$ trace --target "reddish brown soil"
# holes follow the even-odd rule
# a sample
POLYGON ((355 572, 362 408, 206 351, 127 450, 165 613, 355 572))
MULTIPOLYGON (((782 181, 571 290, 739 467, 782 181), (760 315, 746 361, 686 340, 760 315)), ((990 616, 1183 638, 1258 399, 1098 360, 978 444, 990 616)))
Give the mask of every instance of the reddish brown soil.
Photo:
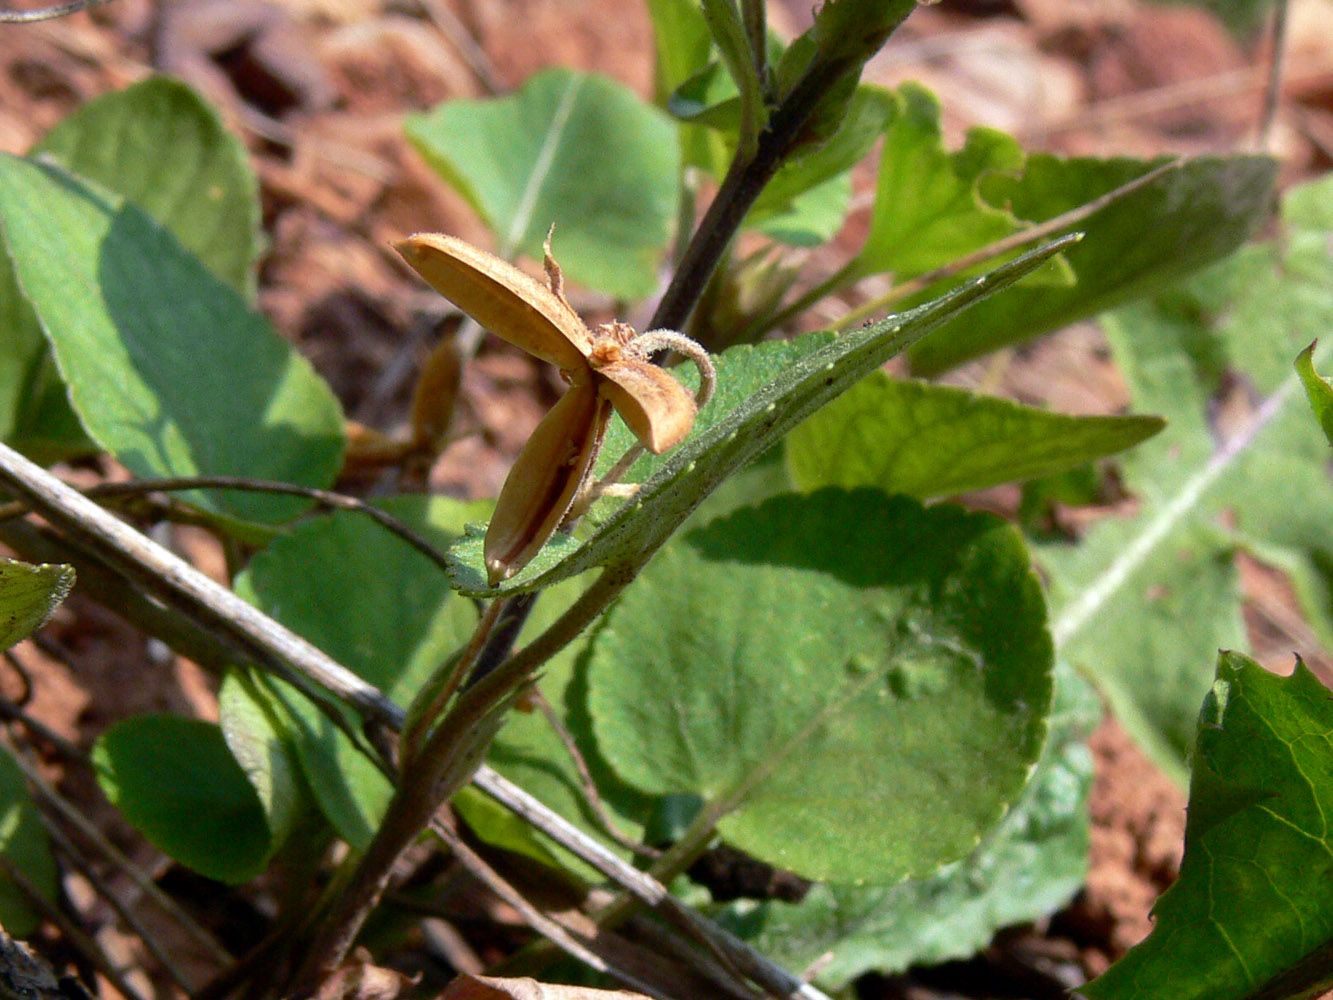
MULTIPOLYGON (((448 98, 508 89, 542 66, 561 64, 602 71, 647 94, 651 86, 652 38, 643 5, 623 0, 300 0, 272 6, 252 0, 119 0, 85 14, 32 26, 0 25, 0 151, 21 152, 80 102, 164 68, 193 82, 219 104, 251 150, 262 183, 265 227, 271 242, 261 272, 261 306, 331 382, 351 417, 389 432, 403 424, 414 374, 438 336, 424 315, 438 307, 387 250, 389 240, 419 229, 445 230, 484 244, 486 233, 460 199, 427 169, 402 138, 400 116, 448 98)), ((951 143, 971 124, 986 123, 1014 132, 1031 148, 1100 155, 1236 150, 1250 141, 1262 103, 1258 55, 1197 9, 1118 2, 1070 4, 1062 0, 960 1, 922 8, 866 73, 880 83, 918 78, 940 94, 951 143)), ((1093 975, 1146 933, 1150 903, 1177 872, 1184 817, 1184 798, 1108 721, 1092 740, 1097 757, 1092 868, 1084 895, 1049 925, 1006 938, 1009 957, 1041 956, 1093 975)), ((33 678, 30 711, 59 737, 83 748, 112 721, 144 710, 214 715, 211 680, 147 642, 89 601, 76 596, 56 615, 46 652, 24 643, 16 653, 33 678)), ((510 461, 552 396, 547 374, 504 346, 490 342, 464 376, 461 438, 432 470, 432 487, 465 496, 493 495, 510 461)), ((1273 138, 1289 180, 1328 166, 1333 155, 1333 8, 1323 0, 1293 4, 1290 69, 1273 138)), ((1121 386, 1094 333, 1087 328, 955 376, 1000 385, 1018 398, 1076 411, 1113 411, 1123 403, 1121 386)), ((1256 566, 1245 573, 1248 618, 1260 656, 1271 665, 1287 662, 1292 648, 1312 648, 1283 578, 1256 566)), ((64 769, 51 752, 51 776, 118 844, 152 872, 164 866, 106 807, 81 768, 64 769)), ((69 891, 108 951, 132 961, 140 954, 76 877, 69 891)), ((773 23, 794 31, 809 20, 809 0, 774 0, 773 23)), ((829 269, 857 244, 862 217, 809 265, 829 269)), ((219 576, 221 563, 211 546, 187 537, 181 546, 219 576)), ((146 992, 165 987, 136 974, 131 983, 146 992)), ((0 688, 13 697, 19 685, 5 673, 0 688)))

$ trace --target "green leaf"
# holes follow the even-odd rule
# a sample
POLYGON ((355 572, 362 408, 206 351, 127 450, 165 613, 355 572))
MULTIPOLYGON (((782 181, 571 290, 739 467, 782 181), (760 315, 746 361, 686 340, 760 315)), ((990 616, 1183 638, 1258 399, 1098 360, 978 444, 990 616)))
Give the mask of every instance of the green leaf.
POLYGON ((630 90, 604 77, 551 68, 535 75, 514 95, 493 99, 449 101, 426 113, 408 116, 405 126, 409 139, 438 172, 468 200, 495 234, 503 256, 515 250, 539 260, 549 227, 555 224, 554 252, 569 279, 611 295, 632 299, 647 297, 657 287, 656 268, 676 217, 678 147, 675 127, 660 111, 642 103, 630 90))
POLYGON ((248 671, 231 670, 224 678, 218 694, 220 727, 227 747, 259 799, 270 834, 270 853, 279 850, 296 827, 302 813, 309 805, 310 796, 300 774, 299 760, 289 737, 292 727, 259 677, 248 671))
POLYGON ((900 281, 932 269, 1018 230, 1022 225, 1011 210, 992 207, 1005 202, 983 200, 977 188, 982 179, 992 173, 1016 173, 1023 168, 1024 153, 1015 140, 993 129, 975 128, 969 132, 964 148, 950 155, 942 143, 939 101, 921 86, 908 83, 896 92, 897 110, 885 136, 869 233, 864 245, 850 266, 852 275, 859 276, 889 271, 900 281))
POLYGON ((72 566, 57 564, 34 565, 0 556, 0 650, 6 650, 28 636, 46 622, 74 585, 75 572, 72 566))
POLYGON ((771 448, 787 431, 949 317, 979 299, 1009 286, 1067 245, 1058 242, 1033 251, 925 306, 842 336, 786 368, 745 396, 742 402, 729 410, 719 402, 727 384, 719 389, 719 397, 700 415, 701 423, 689 439, 669 456, 633 499, 616 509, 589 540, 554 566, 538 560, 493 591, 487 584, 478 540, 451 549, 451 576, 463 593, 484 594, 540 588, 596 566, 613 563, 636 566, 644 562, 713 490, 732 473, 771 448), (702 422, 714 405, 718 423, 702 422))
POLYGON ((256 293, 255 267, 262 248, 258 185, 243 144, 225 126, 218 113, 189 86, 166 77, 152 77, 125 89, 88 101, 51 130, 31 151, 57 161, 65 169, 131 201, 173 234, 185 249, 196 256, 220 279, 251 301, 256 293))
MULTIPOLYGON (((914 372, 933 374, 1009 344, 1016 343, 1165 288, 1191 273, 1228 255, 1247 240, 1270 217, 1276 162, 1266 156, 1203 157, 1187 161, 1136 191, 1105 206, 1077 225, 1087 237, 1064 256, 1078 281, 1065 288, 1044 285, 1021 288, 971 314, 965 322, 949 323, 938 337, 910 352, 914 372)), ((1041 223, 1107 194, 1156 167, 1158 163, 1133 160, 1062 159, 1046 154, 1033 154, 1019 179, 993 174, 982 180, 982 193, 990 204, 1007 206, 1017 218, 1041 223)))
POLYGON ((1300 663, 1290 678, 1277 677, 1242 655, 1224 652, 1219 656, 1216 679, 1200 714, 1181 875, 1154 905, 1154 927, 1148 938, 1081 991, 1093 1000, 1169 997, 1173 1000, 1314 997, 1333 987, 1333 900, 1326 889, 1333 880, 1333 839, 1327 821, 1333 807, 1333 695, 1300 663))
MULTIPOLYGON (((24 294, 33 307, 51 344, 74 407, 93 439, 139 476, 233 474, 327 487, 340 465, 343 445, 340 408, 328 387, 264 320, 180 246, 173 236, 128 201, 95 190, 57 169, 8 156, 0 157, 0 224, 24 294)), ((210 510, 248 520, 271 522, 289 519, 309 504, 296 498, 247 493, 195 492, 188 499, 210 510)))
POLYGON ((909 880, 890 887, 817 884, 799 904, 741 901, 723 910, 725 923, 785 968, 805 968, 822 959, 817 983, 836 992, 867 971, 893 975, 913 965, 929 965, 969 957, 988 944, 997 929, 1038 919, 1063 906, 1085 882, 1089 842, 1087 802, 1092 783, 1092 759, 1083 739, 1099 721, 1102 705, 1091 688, 1068 670, 1058 670, 1050 736, 1031 780, 1012 809, 972 854, 924 879, 909 880))
POLYGON ((1295 368, 1302 381, 1311 407, 1326 437, 1333 445, 1333 384, 1316 372, 1313 363, 1313 356, 1318 341, 1314 341, 1297 356, 1295 368))
POLYGON ((797 194, 784 205, 753 224, 754 228, 775 240, 795 247, 815 247, 832 239, 843 227, 852 193, 851 174, 841 174, 797 194))
POLYGON ((653 25, 656 57, 655 72, 655 95, 658 105, 665 108, 671 94, 684 82, 709 64, 712 42, 698 0, 647 0, 646 5, 653 25))
POLYGON ((663 549, 613 608, 593 641, 588 703, 599 748, 621 778, 648 794, 696 793, 723 838, 751 854, 810 878, 890 884, 908 875, 924 875, 972 850, 1018 796, 1043 745, 1051 690, 1051 650, 1040 591, 1019 535, 997 518, 943 505, 931 508, 871 490, 827 490, 808 495, 784 495, 713 522, 663 549))
POLYGON ((0 242, 0 329, 5 331, 6 342, 0 353, 0 438, 37 460, 42 462, 93 449, 76 417, 70 409, 65 389, 54 369, 48 346, 35 313, 23 293, 8 254, 0 242))
MULTIPOLYGON (((653 25, 656 57, 655 102, 661 109, 668 110, 673 95, 684 83, 709 66, 712 53, 711 39, 697 0, 646 0, 653 25)), ((726 167, 727 155, 723 136, 709 128, 681 122, 677 127, 681 154, 680 165, 697 167, 714 176, 720 176, 726 167)))
MULTIPOLYGON (((753 345, 739 345, 729 348, 713 358, 718 380, 714 396, 697 415, 693 433, 698 434, 711 429, 727 419, 766 383, 774 380, 798 362, 834 342, 835 334, 816 330, 787 341, 771 341, 753 345)), ((604 474, 637 439, 617 413, 612 419, 598 464, 598 475, 604 474)), ((625 478, 629 482, 644 482, 671 461, 672 455, 653 455, 649 453, 643 455, 631 468, 625 478)), ((687 362, 672 369, 672 374, 693 394, 699 383, 697 371, 687 362)))
MULTIPOLYGON (((242 143, 225 128, 217 113, 186 85, 164 77, 152 77, 127 89, 90 100, 56 126, 32 151, 132 201, 172 232, 186 249, 196 254, 216 275, 249 300, 255 297, 255 265, 262 248, 258 186, 242 143)), ((7 254, 0 256, 0 327, 11 331, 6 357, 0 360, 0 434, 40 460, 95 450, 69 406, 67 394, 50 362, 47 345, 34 314, 15 284, 7 254)))
POLYGON ((682 82, 670 93, 666 106, 667 110, 683 124, 694 126, 704 126, 724 134, 721 138, 729 138, 733 148, 740 125, 741 104, 734 82, 721 62, 713 61, 702 67, 682 82))
POLYGON ((814 151, 786 162, 766 186, 747 216, 746 223, 787 242, 812 246, 831 238, 842 225, 850 190, 849 170, 866 156, 885 130, 897 107, 898 95, 881 87, 862 85, 856 89, 838 129, 824 145, 814 151))
MULTIPOLYGON (((692 434, 699 435, 724 421, 767 382, 779 377, 797 362, 834 342, 834 334, 818 330, 789 341, 772 341, 754 345, 736 345, 714 358, 718 385, 712 400, 698 413, 692 434)), ((481 569, 485 525, 468 524, 464 535, 449 551, 452 579, 467 593, 484 584, 481 569)), ((583 540, 558 533, 516 579, 552 572, 553 578, 563 562, 580 550, 583 540)), ((597 476, 603 476, 628 449, 639 441, 617 413, 611 420, 597 464, 597 476)), ((633 464, 622 480, 643 483, 672 461, 674 455, 645 453, 633 464)), ((699 387, 698 373, 688 362, 671 369, 674 376, 692 393, 699 387)), ((595 505, 587 520, 599 526, 622 506, 610 498, 595 505)))
POLYGON ((915 9, 917 0, 827 0, 815 13, 814 23, 805 36, 817 49, 811 67, 827 66, 843 73, 859 73, 862 65, 880 50, 893 32, 915 9))
MULTIPOLYGON (((1310 416, 1291 359, 1316 332, 1333 327, 1333 264, 1326 231, 1306 229, 1291 212, 1280 240, 1246 249, 1170 293, 1103 318, 1108 340, 1128 385, 1133 409, 1167 416, 1167 430, 1123 457, 1121 478, 1137 499, 1136 514, 1102 519, 1077 545, 1047 545, 1037 551, 1049 580, 1053 633, 1061 654, 1096 682, 1129 733, 1177 781, 1184 784, 1197 707, 1212 681, 1207 665, 1218 648, 1245 649, 1247 642, 1234 557, 1238 548, 1288 574, 1308 622, 1326 648, 1333 648, 1333 572, 1328 555, 1333 499, 1327 476, 1328 442, 1310 416), (1228 385, 1246 385, 1250 400, 1236 420, 1215 424, 1228 385)), ((1333 185, 1324 185, 1323 197, 1333 199, 1333 185)))
MULTIPOLYGON (((7 746, 0 745, 0 858, 25 877, 29 885, 46 901, 55 904, 59 894, 59 873, 40 814, 29 793, 24 775, 7 746)), ((41 926, 41 915, 35 911, 26 894, 10 879, 0 873, 0 925, 11 935, 21 938, 31 935, 41 926)))
MULTIPOLYGON (((473 604, 453 595, 439 566, 367 518, 347 510, 301 523, 258 554, 237 581, 237 591, 262 610, 303 636, 404 707, 436 667, 468 638, 477 620, 473 604)), ((286 734, 314 796, 339 835, 357 849, 366 848, 393 791, 387 779, 356 747, 348 736, 301 694, 286 685, 273 683, 262 705, 293 728, 286 734)), ((464 521, 486 509, 447 498, 412 496, 385 500, 381 506, 442 548, 461 532, 464 521)), ((343 717, 352 732, 359 732, 360 720, 348 709, 343 717)))
POLYGON ((749 41, 735 0, 700 0, 705 23, 739 93, 740 119, 740 147, 752 149, 767 122, 767 110, 749 41))
POLYGON ((262 806, 236 759, 231 756, 217 724, 169 715, 144 715, 122 720, 99 737, 91 754, 98 781, 104 793, 138 831, 163 852, 205 876, 234 885, 260 874, 270 854, 270 833, 262 806))
POLYGON ((1164 424, 1158 417, 1080 417, 1057 414, 947 386, 899 380, 877 371, 794 430, 786 440, 787 463, 794 482, 804 491, 832 484, 845 487, 873 485, 888 493, 903 493, 922 499, 943 497, 1043 475, 1102 458, 1132 446, 1160 431, 1164 424))

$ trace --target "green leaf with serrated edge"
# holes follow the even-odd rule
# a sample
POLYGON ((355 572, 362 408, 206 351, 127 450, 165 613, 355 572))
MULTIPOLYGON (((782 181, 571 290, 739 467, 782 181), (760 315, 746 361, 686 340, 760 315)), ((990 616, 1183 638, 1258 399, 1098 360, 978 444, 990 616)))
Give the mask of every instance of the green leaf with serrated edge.
POLYGON ((29 635, 47 621, 67 595, 75 582, 75 572, 72 566, 60 564, 30 564, 0 556, 0 650, 6 650, 29 635))
MULTIPOLYGON (((837 335, 827 331, 813 331, 787 341, 772 341, 751 345, 739 345, 729 348, 713 358, 717 380, 713 398, 698 412, 692 433, 698 435, 713 428, 729 418, 760 388, 779 377, 805 358, 835 342, 837 335)), ((597 467, 598 475, 603 475, 638 440, 617 413, 611 420, 597 467)), ((646 453, 635 462, 623 479, 630 482, 645 482, 672 460, 673 453, 658 455, 646 453)), ((671 369, 672 375, 693 394, 699 385, 698 373, 692 364, 685 362, 671 369)))
MULTIPOLYGON (((370 519, 348 510, 300 523, 259 553, 237 581, 237 593, 317 646, 405 708, 420 685, 471 633, 478 617, 472 603, 453 595, 439 566, 370 519)), ((339 835, 357 849, 366 848, 393 791, 387 779, 330 720, 299 692, 276 681, 269 683, 278 696, 278 714, 287 713, 296 729, 288 736, 315 798, 339 835)), ((460 533, 465 522, 489 506, 438 497, 404 496, 381 501, 379 505, 441 548, 460 533)), ((345 716, 353 731, 359 730, 360 721, 349 709, 345 716)))
MULTIPOLYGON (((341 409, 329 388, 265 320, 181 247, 174 237, 135 206, 114 195, 99 192, 57 169, 6 155, 0 158, 0 226, 25 296, 33 306, 51 345, 74 407, 92 437, 138 476, 228 474, 280 480, 318 487, 328 486, 340 465, 343 447, 341 409)), ((262 522, 287 520, 309 505, 304 499, 251 493, 193 491, 190 501, 227 516, 262 522)))
POLYGON ((291 723, 258 678, 248 671, 232 670, 224 677, 218 693, 220 727, 227 746, 258 797, 270 832, 270 854, 280 849, 296 826, 303 811, 311 806, 308 789, 302 779, 296 752, 290 741, 291 723))
POLYGON ((1333 445, 1333 384, 1316 372, 1313 363, 1313 355, 1318 341, 1314 341, 1297 356, 1295 368, 1303 383, 1309 403, 1327 439, 1333 445))
POLYGON ((1221 653, 1215 680, 1199 717, 1183 860, 1179 877, 1153 906, 1154 926, 1148 938, 1081 991, 1092 1000, 1169 997, 1173 1000, 1282 1000, 1317 996, 1333 987, 1333 840, 1327 818, 1333 811, 1333 695, 1301 663, 1289 678, 1272 675, 1240 653, 1221 653))
MULTIPOLYGON (((28 790, 23 772, 14 760, 8 747, 0 743, 0 858, 25 876, 29 886, 49 903, 55 904, 59 893, 59 873, 40 814, 28 790)), ((0 872, 0 925, 10 934, 21 938, 33 934, 41 925, 41 917, 25 893, 10 879, 0 872)))
POLYGON ((1031 779, 1015 805, 972 854, 926 878, 909 880, 890 887, 817 884, 800 903, 742 901, 726 906, 720 913, 723 923, 785 968, 819 967, 816 983, 828 990, 840 990, 866 971, 892 975, 914 965, 930 965, 971 956, 989 943, 995 932, 1003 927, 1040 919, 1065 904, 1085 881, 1089 846, 1088 798, 1092 783, 1092 758, 1083 740, 1101 718, 1101 703, 1091 688, 1069 669, 1057 669, 1050 737, 1031 779))
POLYGON ((932 93, 911 82, 895 91, 897 110, 887 130, 881 157, 869 235, 850 267, 853 277, 891 271, 898 281, 928 271, 1020 229, 1022 224, 1012 211, 982 199, 977 187, 990 173, 1017 173, 1024 165, 1024 153, 1015 140, 993 129, 975 128, 969 132, 964 148, 951 154, 945 150, 941 135, 939 102, 932 93))
POLYGON ((69 171, 131 201, 174 234, 184 248, 200 259, 212 272, 249 300, 255 298, 255 267, 262 248, 258 184, 242 142, 226 128, 218 113, 187 85, 166 77, 152 77, 122 90, 90 100, 53 128, 30 152, 55 160, 69 171))
POLYGON ((552 68, 532 76, 517 93, 500 98, 449 101, 426 113, 408 116, 405 126, 409 139, 435 169, 467 199, 491 228, 503 252, 511 249, 541 260, 543 240, 554 223, 553 251, 568 279, 614 296, 633 299, 648 296, 657 285, 656 268, 676 217, 678 154, 676 128, 666 116, 611 79, 552 68))
MULTIPOLYGON (((717 375, 717 388, 711 401, 698 413, 692 434, 698 435, 718 425, 767 382, 777 378, 799 360, 834 342, 835 334, 817 330, 790 341, 778 341, 732 347, 714 359, 717 375)), ((450 575, 456 586, 468 593, 478 585, 485 530, 485 525, 468 524, 464 536, 449 549, 450 575)), ((561 563, 579 550, 584 540, 557 532, 517 579, 556 570, 561 563)), ((603 476, 628 449, 639 442, 617 413, 612 417, 597 464, 597 476, 603 476)), ((623 478, 625 482, 644 482, 672 460, 673 454, 653 455, 647 452, 634 463, 623 478)), ((587 520, 598 526, 619 509, 621 502, 605 498, 593 507, 587 520)), ((692 394, 700 384, 697 370, 687 362, 670 371, 692 394)))
MULTIPOLYGON (((1333 572, 1328 555, 1333 496, 1327 478, 1328 442, 1311 416, 1291 359, 1315 334, 1333 327, 1333 264, 1326 231, 1306 228, 1299 213, 1284 209, 1286 228, 1279 240, 1247 248, 1157 300, 1126 308, 1102 320, 1112 351, 1129 387, 1132 409, 1166 416, 1168 428, 1121 459, 1123 484, 1137 499, 1136 514, 1102 519, 1075 545, 1046 545, 1036 551, 1049 580, 1053 632, 1062 655, 1097 684, 1129 733, 1178 783, 1185 784, 1196 710, 1212 679, 1207 665, 1218 648, 1244 649, 1247 643, 1234 558, 1238 548, 1288 574, 1310 627, 1325 648, 1333 648, 1333 572), (1220 395, 1228 385, 1246 385, 1250 403, 1237 418, 1214 427, 1220 395)), ((1333 200, 1333 183, 1316 192, 1333 200)), ((1317 351, 1315 367, 1328 361, 1317 351)))
POLYGON ((797 487, 807 490, 829 485, 850 487, 870 484, 890 493, 902 493, 922 499, 944 497, 1026 479, 1077 466, 1131 447, 1161 430, 1164 421, 1157 417, 1075 416, 1057 414, 957 388, 896 379, 883 372, 875 372, 793 431, 785 443, 788 466, 797 487))
MULTIPOLYGON (((595 534, 566 559, 548 569, 533 570, 531 566, 497 588, 488 588, 479 552, 451 551, 451 576, 465 593, 482 594, 537 589, 596 566, 614 563, 639 566, 724 478, 773 446, 791 428, 951 316, 984 297, 1009 286, 1062 250, 1066 243, 1058 242, 1034 250, 922 307, 844 335, 781 371, 728 411, 719 406, 717 423, 701 425, 660 467, 633 498, 610 515, 595 534)), ((714 404, 700 414, 701 422, 714 404)))
MULTIPOLYGON (((1232 253, 1270 217, 1277 162, 1265 156, 1202 157, 1187 161, 1138 190, 1107 205, 1077 224, 1087 237, 1064 257, 1077 281, 1067 287, 1037 286, 1021 289, 974 312, 965 323, 950 323, 940 335, 909 353, 914 371, 930 375, 1007 345, 1021 341, 1168 287, 1187 275, 1232 253)), ((1018 218, 1040 223, 1103 196, 1156 167, 1162 161, 1062 159, 1046 154, 1032 154, 1020 178, 992 175, 982 179, 982 193, 990 204, 1005 204, 1018 218)))
POLYGON ((105 795, 153 845, 182 864, 210 878, 234 885, 260 874, 270 854, 270 833, 263 808, 239 764, 230 754, 217 724, 169 715, 140 715, 121 721, 99 736, 91 755, 97 779, 105 795))
POLYGON ((710 523, 663 548, 613 607, 593 641, 588 701, 599 749, 621 778, 648 794, 696 793, 724 839, 763 860, 813 879, 890 884, 910 875, 922 876, 971 851, 1019 795, 1044 744, 1051 691, 1051 648, 1040 590, 1019 535, 997 518, 944 505, 931 508, 872 490, 827 490, 807 495, 783 495, 710 523))

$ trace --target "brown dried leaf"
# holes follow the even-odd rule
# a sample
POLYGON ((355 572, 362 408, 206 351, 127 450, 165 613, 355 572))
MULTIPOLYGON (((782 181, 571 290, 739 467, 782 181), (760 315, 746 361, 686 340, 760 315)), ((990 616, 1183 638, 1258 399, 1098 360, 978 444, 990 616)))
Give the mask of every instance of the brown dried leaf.
POLYGON ((356 954, 343 966, 326 978, 321 984, 315 996, 315 1000, 393 1000, 410 995, 417 980, 398 971, 374 965, 368 959, 363 949, 358 949, 356 954))
POLYGON ((646 1000, 642 993, 543 983, 531 978, 504 978, 461 975, 450 983, 441 995, 440 1000, 646 1000))

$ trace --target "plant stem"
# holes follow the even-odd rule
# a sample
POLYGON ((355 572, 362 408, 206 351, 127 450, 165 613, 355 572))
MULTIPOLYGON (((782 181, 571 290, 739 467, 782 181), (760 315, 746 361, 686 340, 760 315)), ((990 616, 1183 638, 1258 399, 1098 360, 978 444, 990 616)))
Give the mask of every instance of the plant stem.
MULTIPOLYGON (((297 496, 312 500, 324 508, 352 511, 366 516, 407 543, 445 571, 448 565, 444 555, 424 538, 397 518, 359 498, 331 491, 276 481, 230 476, 190 476, 137 479, 124 482, 101 483, 81 492, 89 498, 135 497, 158 492, 166 493, 204 489, 221 489, 297 496)), ((30 508, 26 502, 19 500, 0 505, 0 522, 26 513, 30 508)))
POLYGON ((813 66, 769 117, 767 126, 760 135, 754 155, 734 159, 716 195, 705 214, 651 320, 649 329, 682 329, 698 298, 751 206, 790 152, 800 142, 802 130, 820 101, 845 71, 845 67, 820 62, 813 66))
POLYGON ((435 812, 471 779, 501 722, 502 714, 536 669, 575 638, 599 616, 636 574, 638 567, 608 567, 587 591, 535 640, 462 693, 407 767, 375 836, 342 895, 335 902, 294 980, 293 997, 312 997, 325 975, 341 962, 364 921, 382 895, 397 859, 425 828, 435 812))
POLYGON ((411 766, 418 754, 422 741, 467 678, 504 612, 509 600, 501 597, 492 600, 477 623, 472 637, 459 656, 451 657, 439 670, 448 673, 421 712, 409 711, 407 722, 401 730, 400 749, 401 766, 405 769, 411 766))
POLYGON ((756 74, 760 87, 760 93, 766 95, 768 74, 767 55, 766 0, 741 0, 741 16, 748 42, 750 47, 756 74))

